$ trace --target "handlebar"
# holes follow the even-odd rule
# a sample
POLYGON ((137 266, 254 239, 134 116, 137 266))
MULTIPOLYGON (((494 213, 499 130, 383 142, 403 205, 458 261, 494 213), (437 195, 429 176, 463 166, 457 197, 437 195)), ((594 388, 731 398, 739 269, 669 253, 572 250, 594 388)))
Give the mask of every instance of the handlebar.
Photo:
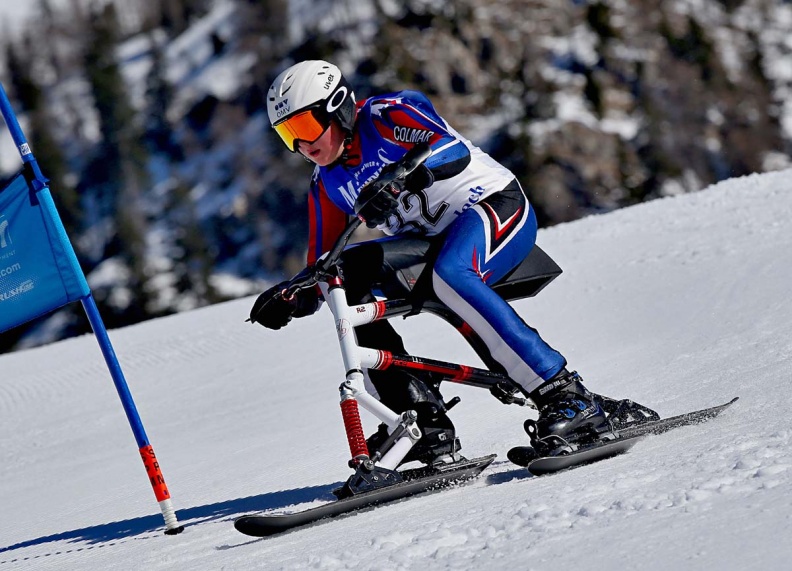
MULTIPOLYGON (((285 298, 289 298, 295 295, 298 291, 312 287, 322 279, 337 263, 343 251, 352 235, 362 222, 361 218, 355 217, 349 222, 344 230, 339 236, 330 251, 313 266, 304 269, 291 279, 283 294, 285 298)), ((407 176, 420 166, 432 153, 429 143, 420 143, 411 148, 398 162, 394 163, 394 168, 387 173, 383 173, 369 184, 383 187, 407 176)))

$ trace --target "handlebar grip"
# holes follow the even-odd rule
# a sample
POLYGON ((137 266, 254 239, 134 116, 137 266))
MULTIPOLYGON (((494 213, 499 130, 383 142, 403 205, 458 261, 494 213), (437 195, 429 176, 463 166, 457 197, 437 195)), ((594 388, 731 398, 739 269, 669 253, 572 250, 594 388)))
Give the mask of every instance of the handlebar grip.
POLYGON ((430 145, 427 143, 419 143, 409 150, 405 154, 399 162, 405 171, 404 176, 409 174, 421 165, 432 153, 430 145))
POLYGON ((432 152, 428 143, 419 143, 405 153, 403 157, 393 165, 393 170, 387 173, 383 173, 371 183, 379 187, 383 187, 397 180, 403 179, 415 170, 430 156, 432 152))

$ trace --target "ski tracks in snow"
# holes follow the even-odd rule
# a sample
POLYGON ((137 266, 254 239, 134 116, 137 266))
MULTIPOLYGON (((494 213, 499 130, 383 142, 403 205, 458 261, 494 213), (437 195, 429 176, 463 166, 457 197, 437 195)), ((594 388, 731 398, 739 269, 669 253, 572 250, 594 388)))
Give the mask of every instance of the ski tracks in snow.
MULTIPOLYGON (((49 403, 59 403, 59 407, 93 383, 99 391, 104 386, 112 386, 112 378, 94 336, 87 335, 48 346, 22 351, 4 356, 2 376, 0 383, 0 418, 15 413, 32 414, 49 403)), ((111 340, 127 381, 134 394, 148 386, 168 382, 167 369, 178 369, 197 362, 218 363, 227 370, 237 354, 248 355, 259 353, 261 339, 250 335, 250 329, 239 327, 240 317, 227 327, 219 326, 186 332, 173 330, 172 335, 137 335, 136 331, 141 325, 110 332, 111 340)), ((165 320, 148 324, 151 329, 166 330, 173 325, 165 320)))
MULTIPOLYGON (((613 529, 629 534, 633 522, 646 527, 648 520, 668 521, 671 539, 675 536, 673 525, 682 516, 694 520, 709 518, 713 525, 735 528, 728 507, 753 502, 768 502, 768 491, 789 489, 792 482, 791 430, 777 431, 762 439, 753 434, 731 439, 726 434, 718 438, 717 420, 705 425, 679 429, 672 434, 649 437, 626 455, 546 477, 532 477, 506 462, 497 463, 477 480, 457 488, 415 498, 293 533, 320 534, 331 532, 353 539, 357 529, 366 529, 369 541, 346 541, 348 550, 332 555, 297 557, 283 563, 282 569, 467 569, 491 565, 495 559, 498 568, 545 569, 557 566, 557 559, 546 558, 544 553, 559 553, 559 542, 575 542, 579 552, 581 535, 596 549, 598 541, 614 541, 613 529), (524 547, 524 553, 513 548, 516 541, 524 547)), ((666 542, 655 544, 657 550, 668 550, 666 542)))
POLYGON ((57 403, 69 399, 69 395, 78 393, 87 380, 103 373, 109 376, 98 348, 94 359, 80 358, 82 340, 69 340, 48 348, 42 348, 19 352, 5 356, 3 363, 2 380, 0 384, 0 418, 6 419, 13 414, 34 414, 49 403, 57 403), (78 359, 70 356, 71 351, 78 359), (53 368, 53 362, 58 364, 53 368))

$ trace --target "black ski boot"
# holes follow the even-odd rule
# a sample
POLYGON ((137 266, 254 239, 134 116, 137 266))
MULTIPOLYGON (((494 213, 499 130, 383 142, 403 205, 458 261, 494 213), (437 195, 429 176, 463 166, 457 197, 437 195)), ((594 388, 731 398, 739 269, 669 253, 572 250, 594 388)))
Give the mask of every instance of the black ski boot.
POLYGON ((571 444, 590 442, 607 436, 612 429, 598 400, 583 386, 580 376, 576 373, 563 369, 529 395, 539 410, 539 417, 536 421, 528 419, 525 423, 525 429, 531 438, 532 446, 543 455, 571 444))
POLYGON ((417 424, 422 433, 422 437, 410 450, 402 462, 403 464, 413 461, 418 461, 430 466, 453 463, 464 459, 459 453, 461 445, 459 440, 456 436, 454 426, 444 409, 440 410, 432 403, 418 403, 415 408, 418 415, 417 424))
MULTIPOLYGON (((456 434, 454 426, 447 414, 448 409, 455 405, 458 399, 454 399, 450 404, 444 403, 436 385, 408 374, 407 381, 397 395, 385 394, 389 398, 384 398, 380 390, 382 402, 397 412, 412 410, 417 413, 416 423, 423 436, 411 449, 400 464, 418 461, 430 466, 452 463, 464 459, 459 453, 461 446, 456 434)), ((378 451, 383 457, 387 450, 381 450, 389 435, 386 424, 381 424, 376 433, 367 439, 370 457, 373 458, 378 451)))
MULTIPOLYGON (((400 464, 404 464, 414 461, 418 461, 428 466, 433 466, 455 462, 464 459, 459 453, 461 445, 451 421, 444 413, 427 418, 427 413, 422 414, 420 409, 425 408, 417 405, 418 419, 417 423, 422 435, 421 439, 412 447, 400 464)), ((387 426, 383 423, 378 426, 378 431, 366 439, 370 457, 374 458, 377 453, 383 455, 388 451, 380 449, 389 436, 387 426)))

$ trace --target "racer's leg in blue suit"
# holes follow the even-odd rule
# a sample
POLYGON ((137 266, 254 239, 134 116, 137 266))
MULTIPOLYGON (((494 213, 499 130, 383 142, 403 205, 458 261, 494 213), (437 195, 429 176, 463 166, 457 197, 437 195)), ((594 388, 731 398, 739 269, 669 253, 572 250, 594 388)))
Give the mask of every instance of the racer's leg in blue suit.
POLYGON ((536 217, 521 189, 509 189, 491 196, 459 216, 449 229, 443 246, 434 265, 433 286, 437 296, 472 327, 485 343, 493 356, 506 370, 511 378, 529 392, 560 371, 566 364, 565 358, 542 339, 536 330, 525 323, 510 305, 487 285, 498 281, 525 258, 534 246, 537 232, 536 217))

